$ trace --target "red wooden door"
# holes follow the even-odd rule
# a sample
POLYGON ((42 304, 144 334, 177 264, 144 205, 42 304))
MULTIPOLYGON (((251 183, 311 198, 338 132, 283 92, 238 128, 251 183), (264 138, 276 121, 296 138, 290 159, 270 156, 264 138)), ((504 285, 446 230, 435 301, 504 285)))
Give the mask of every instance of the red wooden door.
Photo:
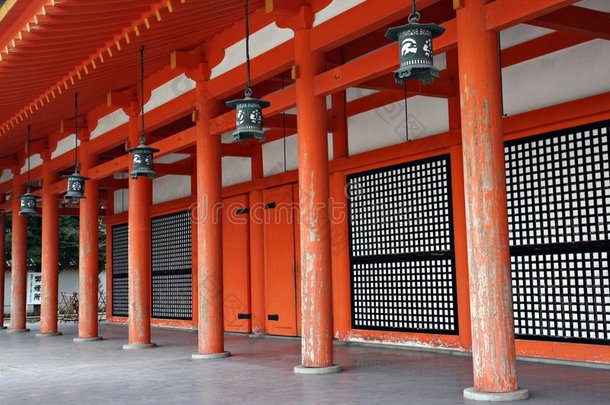
POLYGON ((265 190, 263 194, 263 200, 265 204, 265 216, 264 235, 265 287, 266 327, 268 333, 274 335, 297 336, 296 273, 294 229, 294 216, 293 191, 291 185, 265 190))
POLYGON ((223 259, 224 325, 225 331, 249 333, 251 331, 250 310, 249 249, 249 228, 248 201, 247 195, 243 195, 225 199, 223 203, 223 259))

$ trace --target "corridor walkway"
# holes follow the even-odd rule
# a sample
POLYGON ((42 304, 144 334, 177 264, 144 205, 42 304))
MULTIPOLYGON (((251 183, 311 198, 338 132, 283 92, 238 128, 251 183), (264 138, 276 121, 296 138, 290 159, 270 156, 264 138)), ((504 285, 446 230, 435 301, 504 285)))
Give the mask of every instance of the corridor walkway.
MULTIPOLYGON (((191 332, 153 329, 153 339, 159 347, 151 350, 125 351, 121 349, 127 338, 127 327, 101 325, 100 332, 105 339, 98 342, 76 344, 71 341, 78 334, 75 325, 59 325, 65 335, 59 337, 39 338, 34 336, 38 325, 33 324, 29 333, 15 335, 0 330, 0 405, 25 404, 235 404, 246 403, 279 404, 455 404, 471 403, 462 398, 462 389, 473 382, 470 357, 449 354, 355 345, 337 345, 335 359, 345 368, 342 374, 319 376, 294 375, 292 367, 300 362, 299 340, 282 338, 254 338, 232 335, 226 336, 226 348, 234 355, 228 359, 196 361, 189 356, 196 351, 197 335, 191 332)), ((523 404, 607 404, 610 397, 610 370, 518 362, 520 385, 530 389, 532 398, 523 404)))

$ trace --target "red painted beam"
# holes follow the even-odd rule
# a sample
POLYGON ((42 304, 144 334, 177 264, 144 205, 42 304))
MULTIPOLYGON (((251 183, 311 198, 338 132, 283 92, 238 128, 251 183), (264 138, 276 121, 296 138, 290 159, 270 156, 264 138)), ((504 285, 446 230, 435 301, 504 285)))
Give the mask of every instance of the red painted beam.
POLYGON ((606 13, 575 6, 569 6, 529 21, 530 24, 550 29, 569 32, 573 34, 584 35, 603 39, 610 40, 610 13, 606 13))
POLYGON ((490 3, 485 6, 486 20, 486 29, 499 31, 510 27, 517 24, 526 22, 568 6, 579 0, 539 0, 535 1, 527 0, 497 0, 490 3))
POLYGON ((593 38, 583 34, 563 32, 555 32, 546 35, 506 49, 502 50, 502 67, 508 67, 520 63, 551 53, 573 46, 589 41, 593 38))

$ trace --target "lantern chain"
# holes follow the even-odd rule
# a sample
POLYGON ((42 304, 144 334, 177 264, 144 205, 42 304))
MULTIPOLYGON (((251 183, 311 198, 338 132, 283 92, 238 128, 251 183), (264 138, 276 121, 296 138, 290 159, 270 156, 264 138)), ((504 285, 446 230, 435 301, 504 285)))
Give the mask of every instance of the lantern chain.
POLYGON ((31 126, 32 125, 28 124, 27 146, 26 154, 27 164, 27 192, 25 193, 29 194, 30 192, 30 155, 29 157, 30 151, 31 130, 31 126))
POLYGON ((408 108, 408 102, 407 85, 407 81, 405 81, 404 84, 404 104, 405 118, 405 122, 406 142, 410 141, 409 136, 409 129, 408 108))
POLYGON ((141 78, 141 125, 141 129, 140 144, 145 144, 145 129, 144 106, 144 50, 145 46, 143 44, 140 49, 140 56, 141 78))
POLYGON ((246 56, 247 78, 247 83, 245 91, 245 97, 248 98, 252 95, 251 84, 251 72, 250 61, 249 42, 250 30, 249 25, 248 0, 245 0, 245 22, 246 38, 245 37, 246 44, 246 56))
POLYGON ((78 172, 78 92, 76 92, 74 97, 75 101, 75 153, 75 172, 78 172))

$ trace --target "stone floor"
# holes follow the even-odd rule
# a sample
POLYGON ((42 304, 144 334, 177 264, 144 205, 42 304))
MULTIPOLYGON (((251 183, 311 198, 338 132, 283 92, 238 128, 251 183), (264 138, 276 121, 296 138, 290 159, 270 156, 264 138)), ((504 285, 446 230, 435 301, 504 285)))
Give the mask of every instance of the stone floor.
MULTIPOLYGON (((60 324, 64 336, 41 338, 34 337, 38 325, 32 324, 30 333, 12 334, 0 330, 0 404, 180 404, 188 403, 217 404, 263 403, 268 404, 394 404, 455 404, 472 403, 463 399, 462 388, 472 385, 471 358, 451 354, 354 345, 336 345, 336 362, 344 367, 344 373, 322 376, 294 375, 293 366, 299 363, 299 340, 282 338, 250 338, 246 336, 226 335, 226 348, 234 354, 231 358, 214 360, 192 360, 190 356, 196 349, 196 334, 191 332, 155 329, 152 334, 158 348, 140 351, 123 351, 122 344, 126 343, 127 327, 102 325, 100 329, 104 341, 77 344, 72 342, 77 333, 75 325, 60 324)), ((520 385, 530 389, 531 397, 527 404, 610 404, 610 370, 521 362, 517 365, 520 385)))

